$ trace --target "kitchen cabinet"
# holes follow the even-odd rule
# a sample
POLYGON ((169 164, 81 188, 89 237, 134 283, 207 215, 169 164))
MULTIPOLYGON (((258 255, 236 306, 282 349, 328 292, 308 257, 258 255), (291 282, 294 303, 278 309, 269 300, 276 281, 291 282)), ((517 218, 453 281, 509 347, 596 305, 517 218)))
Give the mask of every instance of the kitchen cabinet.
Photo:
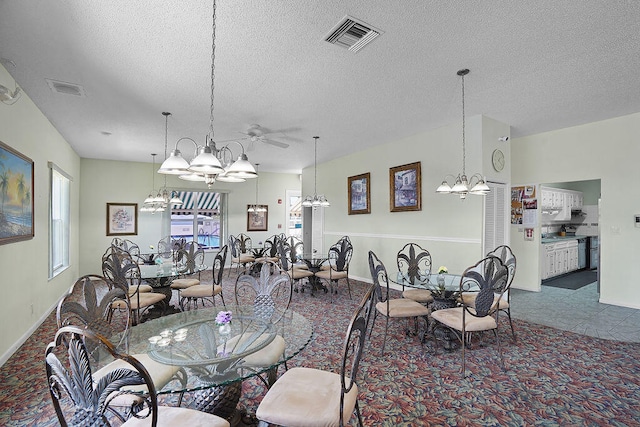
POLYGON ((560 242, 543 244, 543 257, 542 278, 543 280, 574 271, 579 269, 579 261, 578 240, 568 240, 560 242))
POLYGON ((548 223, 561 221, 568 222, 571 220, 571 210, 581 210, 583 206, 583 192, 570 190, 546 187, 540 186, 541 200, 541 206, 543 217, 543 221, 548 223))

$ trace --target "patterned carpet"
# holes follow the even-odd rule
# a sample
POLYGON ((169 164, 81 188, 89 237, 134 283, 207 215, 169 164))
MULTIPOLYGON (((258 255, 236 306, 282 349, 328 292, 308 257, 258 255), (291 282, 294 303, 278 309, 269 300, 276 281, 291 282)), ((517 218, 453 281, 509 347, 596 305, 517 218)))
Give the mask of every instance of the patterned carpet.
MULTIPOLYGON (((383 319, 378 318, 362 363, 359 399, 365 426, 517 426, 532 425, 555 426, 640 426, 640 361, 636 356, 640 351, 640 344, 612 342, 575 334, 522 321, 515 321, 518 338, 516 345, 511 341, 507 324, 500 324, 506 371, 501 370, 491 335, 477 339, 467 354, 468 379, 461 379, 460 351, 446 352, 441 348, 435 355, 431 342, 421 345, 418 337, 406 335, 407 322, 398 320, 390 322, 385 355, 380 355, 384 326, 383 319)), ((55 333, 53 314, 0 370, 0 426, 44 426, 57 425, 46 384, 43 357, 45 346, 55 333)), ((294 294, 292 307, 313 320, 315 335, 309 346, 290 362, 289 366, 307 366, 337 372, 340 364, 344 334, 350 317, 367 284, 352 281, 353 300, 349 300, 346 287, 341 286, 338 297, 320 293, 313 297, 307 292, 294 294)), ((253 413, 265 391, 256 379, 244 383, 241 405, 253 413)), ((227 302, 233 301, 233 273, 230 280, 225 278, 224 293, 227 302)))

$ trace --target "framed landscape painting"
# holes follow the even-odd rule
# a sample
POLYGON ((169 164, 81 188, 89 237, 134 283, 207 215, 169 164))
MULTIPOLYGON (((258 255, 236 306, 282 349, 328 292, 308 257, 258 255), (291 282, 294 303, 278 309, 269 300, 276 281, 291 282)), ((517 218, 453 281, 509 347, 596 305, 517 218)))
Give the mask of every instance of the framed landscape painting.
POLYGON ((33 221, 34 215, 34 161, 5 144, 0 141, 0 245, 34 238, 34 225, 33 221))
MULTIPOLYGON (((256 205, 260 208, 264 208, 264 211, 260 212, 247 212, 247 231, 268 231, 268 205, 256 205)), ((251 205, 247 205, 248 209, 251 205)))
POLYGON ((422 207, 421 204, 421 163, 417 162, 400 166, 390 168, 389 173, 390 197, 390 212, 411 211, 420 211, 422 207))
POLYGON ((138 223, 137 212, 137 203, 107 203, 106 232, 106 236, 137 235, 137 227, 138 223))
POLYGON ((359 214, 368 214, 371 212, 370 201, 370 173, 366 173, 364 174, 348 177, 348 201, 349 205, 348 210, 348 215, 359 214))

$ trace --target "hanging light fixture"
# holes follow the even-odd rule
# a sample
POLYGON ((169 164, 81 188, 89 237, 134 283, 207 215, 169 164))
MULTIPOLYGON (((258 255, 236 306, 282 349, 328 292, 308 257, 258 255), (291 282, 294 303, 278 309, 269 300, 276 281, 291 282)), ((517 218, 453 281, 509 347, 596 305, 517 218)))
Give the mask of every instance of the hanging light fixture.
MULTIPOLYGON (((174 191, 168 192, 166 181, 167 179, 165 173, 164 178, 164 186, 160 191, 162 192, 162 196, 163 202, 165 207, 169 205, 179 206, 183 204, 182 200, 174 195, 174 191)), ((168 135, 168 117, 172 114, 169 112, 162 112, 162 115, 165 116, 165 131, 164 152, 164 156, 165 160, 167 159, 168 135)))
MULTIPOLYGON (((258 183, 259 179, 256 179, 256 191, 255 204, 249 206, 247 210, 247 212, 266 212, 267 210, 263 205, 259 205, 258 202, 258 183)), ((256 170, 258 169, 259 163, 256 163, 256 170)))
POLYGON ((464 77, 470 72, 469 69, 461 69, 456 74, 461 77, 462 85, 462 151, 463 155, 462 168, 462 173, 455 176, 450 174, 446 176, 442 183, 436 190, 437 193, 444 194, 455 194, 459 195, 461 199, 465 199, 467 194, 486 195, 491 189, 486 185, 485 180, 479 173, 473 174, 469 180, 466 174, 466 157, 465 134, 465 102, 464 77), (449 185, 448 178, 453 178, 453 186, 449 185))
POLYGON ((314 196, 309 196, 311 195, 306 196, 301 205, 304 207, 329 207, 330 204, 324 195, 318 195, 317 192, 317 141, 319 138, 319 136, 314 136, 314 196))
POLYGON ((193 181, 204 181, 210 189, 215 182, 217 177, 222 174, 231 178, 241 179, 256 178, 257 174, 244 152, 244 147, 239 142, 235 141, 241 148, 241 153, 236 161, 226 169, 222 166, 222 150, 218 150, 214 141, 214 108, 215 54, 216 0, 213 1, 212 26, 211 84, 210 122, 209 133, 205 139, 205 146, 199 146, 192 138, 180 138, 176 143, 175 148, 161 166, 157 173, 180 175, 181 179, 193 181), (189 163, 182 156, 178 146, 182 140, 190 140, 196 148, 193 160, 189 163))
POLYGON ((150 212, 154 213, 160 209, 164 210, 164 200, 161 195, 161 193, 155 193, 155 158, 156 154, 152 152, 152 190, 148 197, 144 200, 142 206, 140 210, 142 212, 150 212))

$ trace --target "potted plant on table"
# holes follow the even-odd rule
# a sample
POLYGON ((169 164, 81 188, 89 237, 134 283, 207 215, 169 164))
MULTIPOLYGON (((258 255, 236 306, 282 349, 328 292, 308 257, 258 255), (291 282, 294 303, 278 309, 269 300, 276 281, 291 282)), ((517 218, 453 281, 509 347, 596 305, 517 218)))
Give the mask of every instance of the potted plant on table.
POLYGON ((445 282, 444 274, 448 274, 448 269, 444 266, 440 266, 438 270, 437 283, 430 288, 434 301, 432 304, 432 310, 437 310, 445 308, 451 308, 456 306, 459 294, 459 290, 451 290, 451 288, 447 289, 445 282))

